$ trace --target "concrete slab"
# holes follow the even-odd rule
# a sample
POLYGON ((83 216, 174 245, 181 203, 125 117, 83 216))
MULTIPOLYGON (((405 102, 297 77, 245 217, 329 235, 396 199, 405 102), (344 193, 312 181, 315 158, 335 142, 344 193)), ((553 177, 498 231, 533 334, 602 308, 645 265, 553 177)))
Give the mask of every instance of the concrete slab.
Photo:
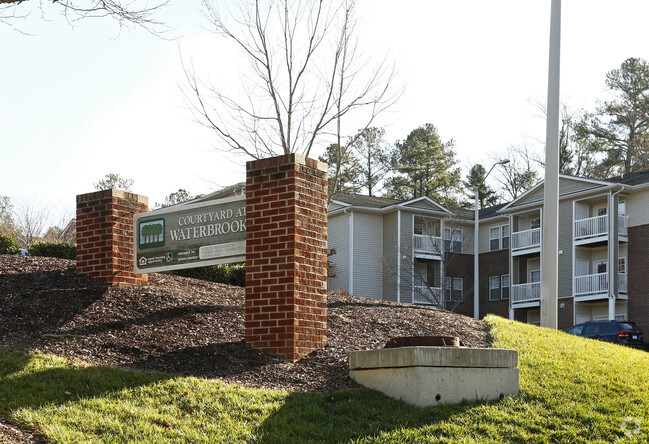
POLYGON ((496 349, 481 349, 458 347, 406 347, 400 348, 358 351, 350 353, 350 378, 368 388, 379 391, 390 397, 421 407, 450 403, 459 403, 464 400, 475 401, 488 401, 519 393, 519 375, 517 367, 518 355, 516 350, 496 349))

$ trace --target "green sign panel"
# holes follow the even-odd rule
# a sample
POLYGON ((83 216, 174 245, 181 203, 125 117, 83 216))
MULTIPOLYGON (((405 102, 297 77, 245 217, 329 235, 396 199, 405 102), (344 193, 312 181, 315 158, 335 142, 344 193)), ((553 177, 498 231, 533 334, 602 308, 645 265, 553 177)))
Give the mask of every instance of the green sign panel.
POLYGON ((245 261, 246 211, 245 195, 170 207, 134 215, 134 228, 135 258, 134 269, 136 273, 145 273, 245 261))

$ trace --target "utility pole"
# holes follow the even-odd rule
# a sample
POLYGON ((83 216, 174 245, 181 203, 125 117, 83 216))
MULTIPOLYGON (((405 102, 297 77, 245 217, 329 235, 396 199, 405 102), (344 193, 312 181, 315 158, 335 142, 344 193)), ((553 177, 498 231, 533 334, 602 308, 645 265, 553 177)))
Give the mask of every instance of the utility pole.
POLYGON ((540 326, 557 329, 558 323, 558 223, 559 183, 559 152, 560 86, 560 44, 561 22, 561 0, 552 0, 551 7, 549 62, 546 134, 546 150, 542 248, 541 252, 542 260, 540 326))

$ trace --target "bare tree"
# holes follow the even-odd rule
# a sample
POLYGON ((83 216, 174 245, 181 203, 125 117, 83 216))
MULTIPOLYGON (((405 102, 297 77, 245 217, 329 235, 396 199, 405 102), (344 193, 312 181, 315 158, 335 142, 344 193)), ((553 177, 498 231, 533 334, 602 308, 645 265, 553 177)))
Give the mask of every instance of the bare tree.
MULTIPOLYGON (((559 151, 560 173, 580 177, 597 177, 597 167, 601 162, 597 154, 600 150, 594 147, 594 143, 588 139, 585 123, 592 119, 592 116, 581 109, 572 110, 565 104, 561 104, 560 113, 559 151)), ((539 116, 545 120, 547 116, 546 105, 539 100, 533 102, 540 112, 539 116)), ((538 164, 545 168, 545 158, 540 155, 532 155, 538 164)), ((546 141, 538 140, 539 144, 544 145, 546 141)))
POLYGON ((238 9, 223 11, 214 1, 204 0, 204 11, 214 32, 234 45, 249 63, 249 70, 241 76, 241 94, 229 93, 201 79, 193 67, 184 63, 187 85, 185 91, 188 102, 198 122, 214 132, 221 143, 216 149, 248 155, 255 158, 298 152, 308 157, 315 146, 334 143, 341 147, 344 132, 341 119, 364 118, 362 127, 368 127, 376 116, 394 102, 400 94, 393 94, 390 87, 394 74, 393 66, 384 61, 374 64, 358 54, 355 32, 355 0, 324 2, 317 0, 292 1, 250 0, 240 3, 238 9))
MULTIPOLYGON (((110 17, 118 22, 120 27, 130 25, 142 27, 156 34, 166 31, 163 24, 155 19, 155 13, 169 2, 166 0, 162 0, 151 3, 145 0, 51 0, 51 7, 57 9, 70 22, 86 18, 110 17)), ((37 4, 41 11, 45 13, 44 9, 49 2, 42 0, 0 0, 0 23, 16 28, 16 23, 25 18, 29 14, 28 7, 33 4, 37 4)))
POLYGON ((531 149, 526 146, 510 146, 505 153, 493 153, 490 157, 490 162, 495 163, 506 157, 511 161, 494 171, 494 180, 500 184, 504 192, 511 200, 515 199, 523 193, 534 186, 539 180, 539 174, 536 168, 539 163, 539 159, 531 149))
POLYGON ((28 248, 41 237, 47 224, 48 214, 45 208, 29 203, 21 203, 15 211, 15 217, 16 237, 19 244, 24 248, 28 248))

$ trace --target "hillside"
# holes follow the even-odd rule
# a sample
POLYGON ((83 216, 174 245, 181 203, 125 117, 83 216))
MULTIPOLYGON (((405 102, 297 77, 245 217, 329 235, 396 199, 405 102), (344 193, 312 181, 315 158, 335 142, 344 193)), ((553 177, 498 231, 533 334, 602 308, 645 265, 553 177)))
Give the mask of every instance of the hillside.
POLYGON ((244 289, 164 274, 151 274, 149 286, 115 288, 76 274, 74 261, 51 258, 0 255, 0 345, 16 351, 53 354, 74 360, 139 369, 152 369, 181 374, 214 378, 247 386, 304 391, 330 392, 356 386, 348 377, 348 351, 361 349, 380 348, 392 337, 419 335, 458 336, 468 346, 489 347, 489 329, 484 322, 448 312, 416 306, 353 297, 342 293, 330 293, 328 299, 328 345, 293 364, 246 347, 244 341, 244 289))

